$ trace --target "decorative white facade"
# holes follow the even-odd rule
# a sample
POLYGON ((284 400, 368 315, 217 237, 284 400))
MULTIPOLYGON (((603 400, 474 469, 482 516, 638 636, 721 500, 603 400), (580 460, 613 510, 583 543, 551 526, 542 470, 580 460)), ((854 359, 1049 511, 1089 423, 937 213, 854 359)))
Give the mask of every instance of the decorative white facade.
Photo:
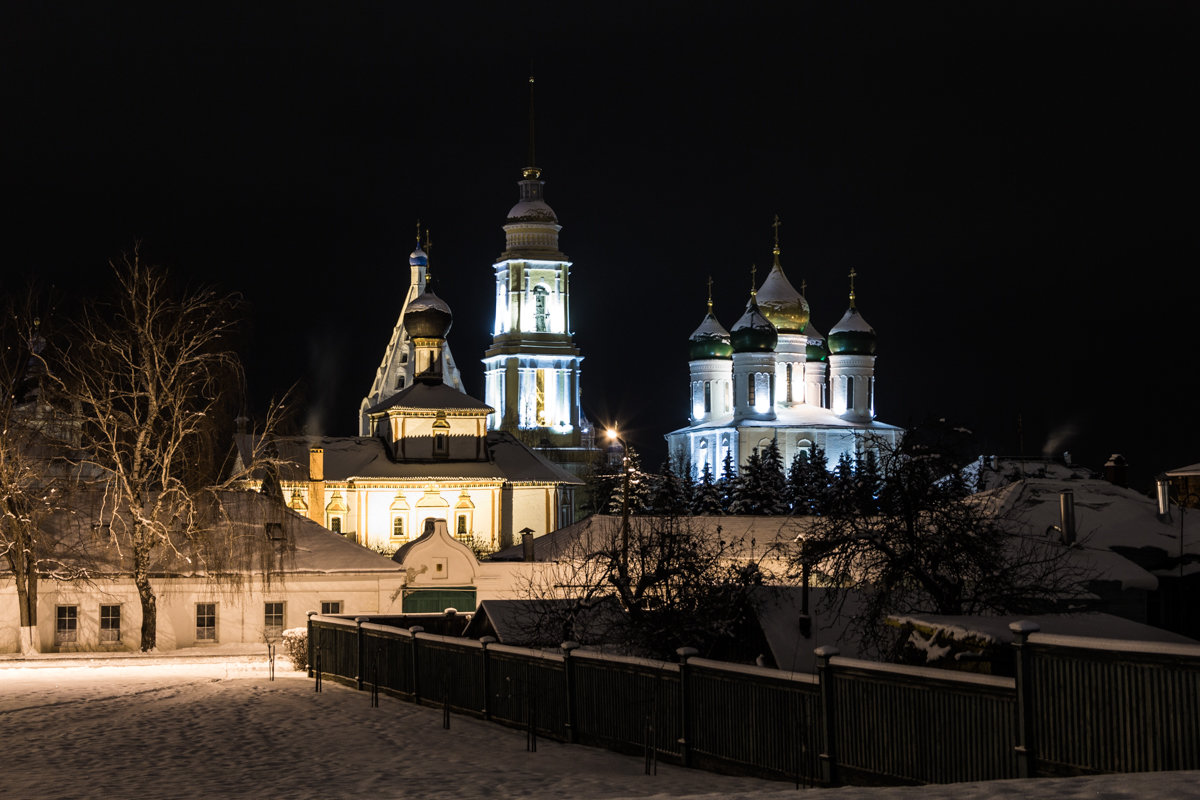
POLYGON ((779 243, 776 237, 773 267, 759 288, 753 289, 744 314, 728 332, 715 317, 710 289, 707 315, 689 339, 689 425, 666 435, 672 459, 685 461, 697 478, 708 468, 714 480, 722 477, 727 453, 735 465, 743 465, 752 452, 776 441, 786 468, 798 453, 822 447, 831 466, 846 452, 853 456, 882 442, 897 443, 903 430, 875 420, 874 389, 876 334, 857 311, 851 272, 850 307, 826 338, 811 325, 809 303, 789 282, 781 267, 779 243))
MULTIPOLYGON (((409 256, 410 282, 399 316, 369 392, 360 404, 359 417, 359 435, 366 436, 371 434, 367 410, 389 396, 413 383, 416 374, 415 348, 411 337, 403 324, 404 316, 410 304, 425 291, 429 276, 429 262, 427 254, 420 245, 420 230, 418 229, 416 249, 409 256)), ((461 392, 465 391, 459 371, 455 365, 448 344, 443 344, 443 379, 446 384, 461 392)))
POLYGON ((509 432, 533 446, 540 454, 577 476, 583 473, 597 456, 592 428, 580 405, 580 376, 583 357, 574 342, 570 322, 570 261, 559 249, 560 226, 555 212, 546 204, 540 169, 531 166, 523 169, 519 199, 509 212, 504 227, 507 246, 493 265, 495 280, 495 318, 492 343, 483 360, 485 372, 485 402, 497 411, 489 424, 490 429, 509 432))

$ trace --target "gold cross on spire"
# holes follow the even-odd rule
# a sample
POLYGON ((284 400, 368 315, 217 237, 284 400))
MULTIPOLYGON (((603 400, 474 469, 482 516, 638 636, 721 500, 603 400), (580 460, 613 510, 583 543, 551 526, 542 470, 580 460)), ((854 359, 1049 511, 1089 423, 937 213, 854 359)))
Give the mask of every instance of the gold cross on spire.
POLYGON ((713 303, 712 290, 713 280, 710 274, 707 280, 708 297, 707 300, 707 308, 710 315, 713 311, 713 303))
POLYGON ((780 247, 779 242, 779 229, 781 222, 778 214, 775 214, 772 226, 774 230, 774 246, 773 250, 774 260, 774 265, 779 266, 780 247))
POLYGON ((416 223, 416 240, 418 249, 420 249, 421 241, 421 223, 419 217, 416 223))
POLYGON ((856 298, 854 280, 857 275, 857 272, 853 266, 849 274, 850 282, 850 291, 849 295, 850 307, 852 309, 856 308, 855 302, 856 298))
POLYGON ((806 297, 807 287, 807 280, 802 278, 801 285, 801 295, 806 297))
POLYGON ((751 297, 754 298, 756 297, 756 273, 757 269, 756 264, 752 264, 751 275, 751 297))
POLYGON ((427 258, 426 279, 427 283, 431 282, 432 278, 431 274, 431 270, 427 264, 431 261, 430 256, 432 248, 431 234, 430 229, 426 226, 425 233, 425 238, 424 249, 427 258))

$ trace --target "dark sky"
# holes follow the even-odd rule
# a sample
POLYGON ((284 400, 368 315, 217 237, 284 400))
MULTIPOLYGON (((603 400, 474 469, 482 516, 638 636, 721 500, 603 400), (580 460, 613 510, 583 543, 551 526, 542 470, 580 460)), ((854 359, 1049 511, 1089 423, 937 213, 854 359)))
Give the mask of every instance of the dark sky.
POLYGON ((877 409, 881 420, 904 426, 940 416, 977 431, 987 452, 1038 455, 1046 445, 1098 468, 1112 451, 1127 454, 1138 478, 1200 459, 1192 413, 1197 403, 1197 146, 1198 6, 1188 3, 760 3, 598 3, 589 14, 568 3, 376 3, 260 6, 8 3, 0 13, 1 156, 6 203, 7 288, 31 272, 86 294, 105 284, 108 260, 141 239, 144 254, 188 279, 242 292, 248 300, 250 389, 258 402, 299 381, 311 416, 327 434, 350 433, 408 287, 407 257, 417 217, 432 226, 434 288, 456 311, 451 346, 471 393, 482 396, 481 356, 490 339, 494 261, 527 151, 527 75, 537 74, 537 158, 572 261, 573 324, 584 356, 584 407, 597 425, 616 420, 654 464, 666 453, 661 436, 686 422, 686 338, 703 317, 706 276, 714 276, 718 317, 730 327, 747 300, 750 264, 770 265, 773 214, 780 215, 784 266, 794 285, 806 278, 814 325, 826 333, 846 309, 847 272, 857 268, 860 311, 879 333, 877 409))

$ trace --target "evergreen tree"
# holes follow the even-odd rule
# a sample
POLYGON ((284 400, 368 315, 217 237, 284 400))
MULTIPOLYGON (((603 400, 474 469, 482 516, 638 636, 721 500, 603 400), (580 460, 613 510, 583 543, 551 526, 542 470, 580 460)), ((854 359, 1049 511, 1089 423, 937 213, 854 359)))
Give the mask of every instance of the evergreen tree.
POLYGON ((662 466, 660 474, 655 476, 653 492, 650 504, 651 513, 666 516, 678 516, 688 514, 691 500, 690 495, 669 459, 662 466))
POLYGON ((798 515, 807 515, 812 513, 812 504, 810 490, 810 459, 807 451, 801 449, 794 457, 788 471, 787 482, 788 497, 791 503, 793 512, 798 515))
POLYGON ((732 513, 731 508, 733 498, 735 491, 735 485, 738 481, 738 469, 731 451, 726 451, 722 465, 722 475, 716 485, 720 495, 723 513, 732 513))
POLYGON ((878 459, 875 450, 869 448, 863 457, 859 459, 856 469, 856 486, 857 504, 860 511, 865 514, 872 514, 878 512, 879 508, 878 498, 881 490, 882 480, 878 459))
POLYGON ((831 478, 826 451, 823 447, 814 446, 810 458, 808 474, 811 490, 812 513, 821 514, 826 512, 830 503, 831 478))
POLYGON ((761 462, 761 514, 770 515, 787 515, 790 510, 787 482, 783 469, 782 458, 776 440, 772 439, 763 452, 761 462))
POLYGON ((618 473, 606 511, 610 514, 622 514, 624 507, 623 503, 626 482, 628 483, 629 495, 628 513, 633 514, 646 514, 651 505, 651 476, 642 470, 638 453, 633 447, 627 447, 622 473, 618 473))
POLYGON ((852 458, 848 451, 843 451, 839 458, 833 474, 829 497, 828 508, 843 513, 849 513, 858 511, 857 500, 857 489, 852 458))
POLYGON ((724 513, 724 507, 719 486, 713 479, 711 467, 706 463, 693 496, 692 513, 699 515, 718 515, 724 513))
POLYGON ((762 485, 762 460, 756 447, 747 459, 737 479, 733 482, 731 487, 729 509, 731 514, 744 515, 756 515, 761 514, 762 485))

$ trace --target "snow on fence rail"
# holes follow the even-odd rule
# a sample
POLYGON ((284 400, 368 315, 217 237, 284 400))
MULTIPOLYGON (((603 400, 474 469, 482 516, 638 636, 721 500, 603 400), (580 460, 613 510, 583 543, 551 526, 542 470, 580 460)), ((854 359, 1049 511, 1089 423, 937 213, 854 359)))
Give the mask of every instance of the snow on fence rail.
POLYGON ((363 617, 352 620, 311 614, 309 620, 309 673, 528 730, 531 735, 606 747, 686 765, 786 779, 807 784, 945 782, 1110 771, 1200 769, 1200 648, 1132 648, 1109 640, 1041 636, 1032 623, 1014 623, 1017 679, 882 664, 838 657, 836 648, 819 648, 816 676, 699 659, 685 647, 678 664, 589 652, 567 642, 558 652, 500 645, 488 637, 477 641, 376 624, 363 617))

